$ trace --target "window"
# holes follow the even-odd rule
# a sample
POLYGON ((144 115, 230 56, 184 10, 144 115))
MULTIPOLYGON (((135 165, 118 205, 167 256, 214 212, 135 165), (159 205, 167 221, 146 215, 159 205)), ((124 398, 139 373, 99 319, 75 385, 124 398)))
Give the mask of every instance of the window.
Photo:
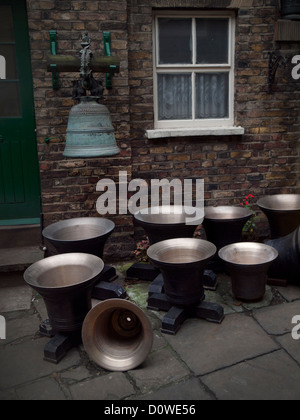
POLYGON ((155 129, 202 128, 233 127, 234 121, 234 31, 235 23, 234 14, 225 12, 209 12, 190 15, 176 12, 164 14, 160 11, 154 18, 154 90, 155 112, 155 129))

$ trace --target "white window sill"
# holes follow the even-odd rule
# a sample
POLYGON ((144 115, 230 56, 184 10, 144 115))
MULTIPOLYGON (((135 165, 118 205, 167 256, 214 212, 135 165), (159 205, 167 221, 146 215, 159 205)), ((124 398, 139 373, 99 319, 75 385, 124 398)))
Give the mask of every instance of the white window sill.
POLYGON ((162 129, 146 130, 146 136, 148 139, 152 139, 172 137, 177 137, 200 136, 218 136, 239 135, 243 135, 245 131, 243 127, 226 127, 216 127, 212 128, 208 127, 194 128, 189 128, 167 129, 162 129))

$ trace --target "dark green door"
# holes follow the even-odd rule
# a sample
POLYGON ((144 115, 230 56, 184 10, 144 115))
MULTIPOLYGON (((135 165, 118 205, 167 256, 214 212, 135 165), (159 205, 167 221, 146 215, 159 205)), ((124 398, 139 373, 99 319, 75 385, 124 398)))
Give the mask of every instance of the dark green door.
POLYGON ((33 90, 28 30, 27 23, 26 0, 0 0, 0 55, 6 67, 6 79, 0 79, 0 225, 38 223, 40 215, 40 188, 39 171, 36 142, 33 90))

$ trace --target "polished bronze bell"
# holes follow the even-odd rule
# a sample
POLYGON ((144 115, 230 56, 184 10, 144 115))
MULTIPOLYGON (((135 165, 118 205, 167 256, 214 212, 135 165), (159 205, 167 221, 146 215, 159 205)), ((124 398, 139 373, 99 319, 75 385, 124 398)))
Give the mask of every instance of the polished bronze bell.
POLYGON ((104 267, 103 261, 98 257, 90 254, 80 253, 71 253, 52 256, 41 260, 30 266, 24 273, 24 279, 26 283, 43 297, 47 309, 49 320, 53 330, 58 333, 69 333, 81 331, 82 325, 85 318, 92 306, 91 300, 92 290, 100 275, 104 267))
POLYGON ((266 241, 266 245, 268 245, 274 248, 278 251, 279 255, 278 259, 274 263, 268 273, 271 278, 276 279, 285 279, 292 282, 299 284, 300 278, 300 225, 296 230, 290 234, 279 238, 266 241))
POLYGON ((290 234, 300 226, 300 194, 276 194, 263 197, 256 203, 266 216, 269 222, 271 233, 271 239, 281 238, 290 234))
POLYGON ((99 258, 103 259, 104 246, 107 240, 112 233, 116 225, 110 220, 99 217, 80 217, 78 218, 67 219, 52 224, 43 229, 42 234, 43 238, 47 240, 55 249, 59 254, 77 252, 82 253, 86 253, 98 256, 99 258))
POLYGON ((246 242, 238 242, 240 243, 231 244, 224 247, 218 252, 221 259, 222 259, 230 274, 232 282, 232 290, 234 295, 238 300, 247 302, 258 301, 262 300, 266 292, 267 276, 268 271, 271 266, 278 257, 278 253, 276 249, 265 244, 246 242))
POLYGON ((213 258, 217 251, 216 246, 208 241, 194 238, 176 238, 159 242, 149 247, 147 254, 153 265, 161 271, 164 283, 164 288, 167 300, 175 306, 184 307, 188 307, 199 304, 205 297, 203 285, 203 274, 208 262, 213 258))
POLYGON ((148 318, 143 311, 135 304, 129 301, 120 299, 110 299, 97 304, 87 315, 84 321, 82 331, 82 339, 84 348, 91 360, 101 367, 111 371, 127 371, 135 368, 142 364, 151 350, 153 342, 153 332, 151 324, 148 318))
POLYGON ((135 225, 140 226, 144 229, 149 239, 150 245, 153 245, 157 243, 168 239, 192 237, 197 227, 186 222, 190 219, 189 218, 196 214, 195 208, 188 206, 172 206, 164 205, 162 206, 155 206, 137 211, 134 215, 134 221, 135 225))
POLYGON ((247 222, 253 215, 252 211, 246 208, 235 206, 220 206, 214 207, 210 206, 205 208, 205 215, 203 225, 206 235, 206 239, 216 245, 218 250, 227 245, 241 241, 243 228, 247 222))
POLYGON ((66 145, 63 155, 66 157, 100 157, 111 156, 121 153, 117 145, 109 111, 105 105, 98 103, 99 96, 83 96, 79 98, 80 103, 72 107, 69 116, 68 124, 67 128, 66 145))

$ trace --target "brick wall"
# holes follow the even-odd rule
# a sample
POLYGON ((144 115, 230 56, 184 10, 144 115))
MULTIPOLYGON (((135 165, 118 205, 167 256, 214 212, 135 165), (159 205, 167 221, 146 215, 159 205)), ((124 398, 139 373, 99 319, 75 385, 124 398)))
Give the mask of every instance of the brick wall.
MULTIPOLYGON (((291 67, 278 70, 273 93, 268 94, 268 52, 278 50, 285 55, 295 55, 300 50, 300 45, 274 43, 275 22, 278 18, 277 1, 261 0, 228 2, 214 1, 150 1, 137 0, 131 2, 129 10, 131 17, 129 29, 129 75, 131 104, 130 108, 132 135, 132 154, 133 176, 139 176, 145 179, 156 178, 203 178, 205 182, 205 197, 207 205, 238 205, 250 192, 255 196, 255 200, 267 194, 299 192, 299 153, 296 146, 299 142, 300 104, 300 84, 291 78, 291 67), (245 135, 228 137, 204 137, 151 140, 145 139, 145 129, 153 129, 152 38, 152 7, 161 8, 179 8, 188 6, 198 10, 201 5, 212 8, 224 7, 225 2, 228 8, 234 8, 237 13, 236 36, 235 123, 245 128, 245 135)), ((259 216, 258 227, 258 236, 269 235, 268 223, 258 208, 254 207, 259 216)))
MULTIPOLYGON (((96 190, 97 182, 105 177, 117 181, 119 170, 127 170, 131 175, 131 156, 129 112, 128 63, 127 32, 127 0, 105 1, 72 1, 50 0, 45 1, 27 0, 28 15, 31 44, 38 146, 40 165, 44 226, 66 218, 90 216, 97 216, 96 203, 99 194, 96 190), (72 98, 72 81, 80 78, 78 73, 60 73, 61 88, 57 91, 53 91, 51 73, 47 73, 46 58, 50 51, 49 30, 57 30, 58 54, 66 54, 77 56, 81 48, 81 35, 87 29, 92 40, 91 49, 95 55, 104 55, 103 31, 110 31, 112 39, 112 54, 121 57, 120 73, 114 78, 112 91, 104 91, 105 98, 104 103, 110 111, 118 145, 122 154, 109 158, 96 158, 80 159, 64 158, 62 154, 64 150, 66 130, 69 112, 74 104, 72 98), (47 137, 52 138, 48 144, 43 140, 47 137)), ((135 246, 132 237, 133 229, 130 216, 109 217, 116 223, 116 229, 109 241, 106 253, 112 258, 121 258, 131 252, 135 246)), ((95 77, 105 79, 105 74, 96 74, 95 77)))
MULTIPOLYGON (((275 50, 292 55, 299 53, 300 44, 278 43, 274 41, 275 24, 278 17, 277 0, 134 0, 96 1, 27 0, 31 45, 39 158, 40 162, 44 225, 66 218, 81 216, 96 216, 97 182, 106 177, 118 181, 119 170, 126 170, 130 176, 147 180, 154 178, 203 178, 205 182, 205 192, 206 204, 239 204, 247 194, 252 193, 256 199, 267 194, 299 192, 299 155, 296 147, 299 140, 300 83, 292 79, 290 68, 278 70, 273 94, 267 93, 268 67, 268 52, 275 50), (201 9, 205 7, 235 9, 237 14, 236 38, 235 123, 245 128, 245 135, 228 137, 196 137, 149 140, 145 138, 145 129, 153 129, 153 92, 152 19, 153 8, 180 8, 201 9), (81 34, 85 28, 93 40, 91 47, 95 54, 103 55, 103 31, 110 31, 112 38, 112 53, 119 56, 121 61, 120 73, 113 78, 113 90, 105 92, 105 104, 110 111, 121 155, 109 158, 73 159, 63 157, 67 120, 72 104, 72 81, 78 78, 78 74, 60 73, 61 89, 57 91, 52 90, 51 74, 46 72, 46 57, 49 52, 49 30, 56 29, 58 36, 58 54, 77 55, 80 48, 81 34), (47 137, 52 138, 48 144, 43 140, 47 137)), ((116 222, 116 231, 108 243, 107 256, 119 259, 129 255, 134 248, 136 240, 131 216, 117 216, 111 217, 116 222)), ((260 213, 259 236, 268 235, 268 226, 264 217, 260 213)))

